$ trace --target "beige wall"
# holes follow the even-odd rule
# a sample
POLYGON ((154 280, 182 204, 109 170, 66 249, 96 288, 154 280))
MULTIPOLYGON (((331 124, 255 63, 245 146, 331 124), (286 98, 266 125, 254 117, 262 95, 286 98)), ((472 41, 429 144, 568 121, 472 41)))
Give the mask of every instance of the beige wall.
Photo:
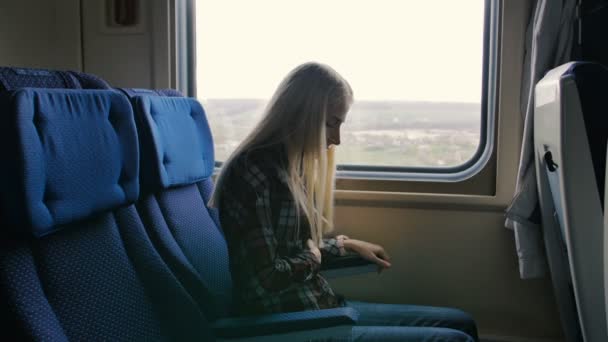
POLYGON ((175 83, 172 79, 171 61, 172 55, 170 33, 171 16, 169 9, 172 4, 172 0, 152 0, 140 2, 142 23, 137 29, 118 30, 107 27, 105 12, 107 0, 2 0, 0 4, 0 65, 60 69, 80 70, 98 75, 118 87, 166 88, 175 83))
POLYGON ((170 27, 171 17, 169 11, 172 0, 154 0, 140 1, 141 21, 137 27, 123 30, 110 28, 105 24, 106 19, 105 15, 106 7, 105 1, 96 0, 94 1, 82 1, 82 12, 84 45, 83 49, 84 57, 84 71, 101 76, 115 87, 164 88, 169 88, 173 83, 171 66, 172 60, 171 51, 170 27))
POLYGON ((20 0, 16 1, 2 0, 0 4, 0 65, 5 66, 37 67, 44 68, 82 70, 81 58, 80 9, 79 0, 20 0))
POLYGON ((380 275, 372 274, 345 278, 332 281, 335 290, 352 299, 390 303, 402 303, 459 307, 471 313, 477 321, 480 331, 484 334, 530 337, 560 337, 557 315, 549 282, 545 280, 524 281, 519 279, 512 233, 503 227, 504 217, 502 212, 492 211, 401 208, 376 208, 351 206, 339 208, 337 215, 342 232, 350 236, 380 243, 388 250, 392 258, 393 268, 380 275))

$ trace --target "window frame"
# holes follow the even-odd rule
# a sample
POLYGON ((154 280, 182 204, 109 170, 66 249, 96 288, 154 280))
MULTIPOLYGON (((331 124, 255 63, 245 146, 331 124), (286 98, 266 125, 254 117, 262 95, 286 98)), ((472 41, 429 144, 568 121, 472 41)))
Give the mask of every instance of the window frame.
POLYGON ((455 182, 463 181, 481 172, 491 159, 494 150, 496 105, 496 86, 498 82, 497 72, 498 62, 498 44, 499 0, 485 0, 484 9, 484 26, 482 54, 482 85, 481 89, 482 97, 480 105, 481 109, 480 128, 480 141, 476 151, 468 161, 460 165, 448 167, 393 166, 385 166, 346 164, 338 165, 337 177, 348 179, 432 181, 455 182))
MULTIPOLYGON (((495 161, 496 117, 498 104, 497 97, 500 19, 501 0, 484 0, 484 26, 482 52, 482 72, 480 134, 480 140, 476 151, 468 161, 458 166, 445 167, 389 166, 349 164, 338 164, 336 176, 338 181, 342 180, 351 184, 356 184, 360 181, 371 181, 388 182, 392 184, 408 182, 431 182, 448 183, 465 182, 476 176, 487 172, 488 168, 494 168, 493 161, 495 161)), ((187 20, 187 29, 177 30, 176 35, 176 50, 175 57, 178 62, 176 66, 176 74, 178 81, 178 88, 188 96, 195 96, 196 92, 196 63, 195 0, 177 0, 176 7, 176 23, 187 20), (185 50, 185 54, 176 53, 185 50)), ((221 167, 222 162, 216 161, 215 165, 217 170, 221 167)), ((489 171, 495 176, 495 169, 489 171)), ((488 178, 489 174, 483 177, 488 178)))
POLYGON ((186 96, 192 97, 196 96, 196 61, 196 28, 195 24, 196 0, 175 0, 170 4, 174 6, 172 10, 173 14, 171 26, 172 31, 171 36, 175 38, 172 43, 173 49, 171 52, 171 67, 175 72, 172 78, 172 85, 186 96))

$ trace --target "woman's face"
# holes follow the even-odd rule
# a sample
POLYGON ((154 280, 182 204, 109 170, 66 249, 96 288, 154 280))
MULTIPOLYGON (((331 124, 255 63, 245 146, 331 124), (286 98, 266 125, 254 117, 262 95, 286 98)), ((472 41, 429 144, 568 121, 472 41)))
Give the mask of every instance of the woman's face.
POLYGON ((336 113, 330 114, 327 119, 326 126, 327 146, 334 145, 340 145, 340 130, 341 126, 345 119, 347 111, 343 113, 336 113))

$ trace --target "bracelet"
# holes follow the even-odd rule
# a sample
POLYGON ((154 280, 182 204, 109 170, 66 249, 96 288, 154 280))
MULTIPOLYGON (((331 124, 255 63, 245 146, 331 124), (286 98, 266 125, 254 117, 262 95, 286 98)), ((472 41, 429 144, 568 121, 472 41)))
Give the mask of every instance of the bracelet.
POLYGON ((335 237, 336 241, 336 246, 338 247, 340 256, 342 256, 346 255, 346 250, 344 246, 344 241, 349 239, 349 237, 345 235, 339 235, 335 237))

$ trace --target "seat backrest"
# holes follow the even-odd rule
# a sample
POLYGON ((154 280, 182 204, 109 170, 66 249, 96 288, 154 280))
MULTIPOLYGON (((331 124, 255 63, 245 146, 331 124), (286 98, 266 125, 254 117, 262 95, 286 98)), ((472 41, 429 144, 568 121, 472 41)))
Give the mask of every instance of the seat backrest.
POLYGON ((535 151, 540 198, 543 215, 543 225, 548 254, 560 247, 563 251, 563 266, 553 265, 551 273, 562 273, 571 282, 582 336, 587 341, 608 340, 605 306, 597 304, 598 298, 604 298, 604 242, 603 211, 604 179, 606 164, 606 150, 608 134, 608 102, 605 97, 608 93, 608 70, 599 64, 572 62, 552 70, 536 85, 535 108, 535 151), (547 234, 551 234, 554 229, 559 232, 554 243, 547 242, 547 234))
POLYGON ((0 206, 4 215, 0 224, 0 290, 3 336, 14 336, 18 339, 63 341, 72 340, 213 340, 203 315, 153 247, 133 203, 139 196, 139 150, 133 113, 128 99, 119 92, 108 90, 29 89, 3 93, 0 99, 0 153, 3 157, 3 165, 0 169, 0 206))
POLYGON ((213 187, 212 176, 215 164, 212 137, 203 108, 195 99, 180 97, 144 96, 133 97, 142 154, 141 166, 142 199, 136 204, 152 240, 163 257, 211 320, 227 316, 230 312, 232 300, 232 286, 227 245, 218 223, 217 211, 206 206, 213 187))
POLYGON ((107 82, 96 76, 80 72, 72 71, 62 71, 42 69, 11 67, 0 67, 0 92, 7 91, 11 91, 26 87, 37 88, 51 88, 74 89, 109 89, 110 87, 107 82))

